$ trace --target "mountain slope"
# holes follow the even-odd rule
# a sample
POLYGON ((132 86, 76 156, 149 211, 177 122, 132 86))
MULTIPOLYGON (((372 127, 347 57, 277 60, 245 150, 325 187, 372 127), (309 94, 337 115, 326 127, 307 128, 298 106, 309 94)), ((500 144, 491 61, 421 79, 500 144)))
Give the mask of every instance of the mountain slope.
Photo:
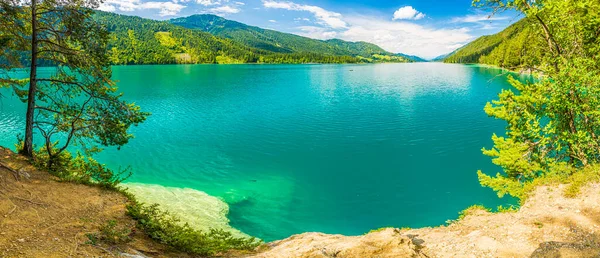
POLYGON ((230 39, 236 42, 252 47, 267 51, 271 51, 279 53, 312 53, 326 55, 345 55, 364 58, 362 60, 381 61, 394 61, 398 62, 419 61, 408 56, 391 53, 382 49, 377 45, 365 42, 349 42, 337 39, 325 40, 318 40, 287 33, 280 32, 247 25, 242 23, 225 19, 216 15, 203 14, 173 19, 169 21, 173 24, 192 29, 200 30, 218 36, 230 39))
POLYGON ((514 68, 527 65, 532 66, 538 65, 542 53, 538 52, 536 46, 540 43, 538 37, 533 33, 535 24, 526 19, 522 19, 504 30, 496 34, 487 36, 483 36, 453 52, 443 59, 444 62, 451 63, 478 63, 492 65, 507 68, 514 68))
POLYGON ((284 33, 252 27, 215 16, 209 16, 214 22, 200 23, 208 20, 204 19, 186 23, 173 21, 159 21, 105 12, 97 11, 94 18, 105 26, 111 34, 108 50, 113 64, 128 64, 225 63, 362 63, 385 62, 411 62, 408 58, 389 53, 373 44, 361 42, 349 42, 333 40, 329 41, 321 41, 284 33))
POLYGON ((228 61, 233 62, 255 62, 260 55, 269 54, 264 51, 260 51, 226 39, 220 38, 205 32, 186 29, 163 21, 158 21, 136 17, 104 12, 97 12, 94 18, 99 22, 105 25, 111 34, 111 39, 109 45, 109 54, 114 64, 157 64, 180 63, 216 63, 228 61))

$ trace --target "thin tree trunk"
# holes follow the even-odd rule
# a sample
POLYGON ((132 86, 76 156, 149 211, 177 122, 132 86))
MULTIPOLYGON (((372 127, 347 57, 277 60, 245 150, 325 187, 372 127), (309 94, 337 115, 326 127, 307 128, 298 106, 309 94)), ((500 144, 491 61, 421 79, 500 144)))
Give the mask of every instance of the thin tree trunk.
POLYGON ((21 152, 22 155, 29 157, 33 157, 33 127, 35 107, 35 100, 37 88, 37 59, 38 49, 37 26, 37 0, 32 0, 31 7, 31 15, 32 29, 31 52, 30 83, 28 94, 28 100, 26 116, 26 126, 23 150, 21 152))

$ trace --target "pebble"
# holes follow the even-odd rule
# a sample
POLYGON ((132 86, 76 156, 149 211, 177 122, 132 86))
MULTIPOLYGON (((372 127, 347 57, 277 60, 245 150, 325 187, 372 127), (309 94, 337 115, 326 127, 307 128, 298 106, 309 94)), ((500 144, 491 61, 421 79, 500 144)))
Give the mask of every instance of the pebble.
POLYGON ((22 243, 25 242, 25 239, 17 239, 17 241, 22 243))

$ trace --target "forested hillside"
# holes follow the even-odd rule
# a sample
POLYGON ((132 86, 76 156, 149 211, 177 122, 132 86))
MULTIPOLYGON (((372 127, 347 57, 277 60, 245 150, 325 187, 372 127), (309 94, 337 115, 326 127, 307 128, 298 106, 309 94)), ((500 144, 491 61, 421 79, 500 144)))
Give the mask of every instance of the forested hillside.
POLYGON ((106 26, 111 35, 109 46, 110 61, 114 64, 153 64, 198 63, 340 63, 389 62, 411 62, 412 60, 403 56, 390 53, 373 44, 362 42, 347 42, 339 40, 321 41, 284 33, 253 27, 211 15, 199 15, 167 21, 159 21, 105 12, 96 12, 95 19, 106 26))
POLYGON ((204 31, 252 47, 267 51, 279 53, 293 53, 296 55, 302 55, 302 53, 309 53, 323 55, 348 56, 357 57, 362 61, 371 62, 383 61, 390 62, 398 62, 423 61, 423 60, 400 54, 395 54, 387 51, 374 44, 363 42, 349 42, 337 39, 325 40, 318 40, 287 33, 280 32, 247 25, 239 22, 228 20, 218 16, 206 14, 173 19, 169 21, 173 24, 192 29, 204 31))
POLYGON ((208 33, 190 30, 173 25, 167 22, 150 20, 132 16, 127 16, 103 12, 97 12, 94 18, 106 26, 111 35, 111 39, 109 43, 109 53, 112 64, 158 64, 187 63, 256 62, 261 54, 268 54, 236 43, 229 40, 216 37, 208 33))
POLYGON ((496 34, 487 36, 483 36, 452 53, 443 60, 448 63, 478 63, 491 65, 511 69, 519 67, 531 67, 539 65, 539 61, 543 53, 539 52, 538 47, 541 42, 533 32, 535 28, 536 24, 531 22, 527 19, 523 19, 496 34))

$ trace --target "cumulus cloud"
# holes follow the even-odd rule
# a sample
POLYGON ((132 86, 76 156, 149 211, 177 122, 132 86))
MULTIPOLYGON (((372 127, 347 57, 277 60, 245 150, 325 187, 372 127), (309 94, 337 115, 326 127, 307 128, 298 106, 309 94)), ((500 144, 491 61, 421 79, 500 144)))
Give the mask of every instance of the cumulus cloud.
POLYGON ((348 29, 339 33, 338 36, 342 39, 352 41, 364 41, 374 43, 391 52, 417 55, 426 58, 431 58, 448 53, 465 44, 474 39, 474 36, 469 34, 469 30, 465 28, 453 29, 447 29, 443 28, 439 29, 424 26, 409 22, 405 22, 384 20, 380 18, 364 16, 355 16, 344 19, 350 24, 348 29))
POLYGON ((219 15, 223 15, 239 13, 241 11, 239 8, 225 5, 227 6, 222 6, 209 9, 208 11, 219 15))
MULTIPOLYGON (((319 39, 325 39, 338 38, 350 41, 364 41, 374 43, 391 52, 416 55, 426 58, 432 58, 450 52, 474 39, 467 28, 433 28, 413 23, 412 20, 422 19, 426 15, 409 6, 398 9, 395 13, 392 21, 372 16, 365 16, 355 15, 347 16, 315 6, 303 5, 292 2, 285 2, 270 0, 263 0, 263 6, 269 8, 282 9, 296 11, 305 11, 313 14, 316 21, 316 26, 302 26, 296 27, 298 35, 319 39)), ((296 17, 295 22, 303 19, 296 17)))
POLYGON ((221 4, 221 0, 196 0, 197 3, 204 6, 208 6, 219 5, 221 4))
POLYGON ((394 20, 417 20, 421 19, 425 17, 425 14, 422 13, 418 11, 411 6, 407 6, 400 8, 394 12, 393 19, 394 20))
POLYGON ((117 9, 124 12, 132 12, 138 10, 147 10, 149 9, 158 10, 160 16, 172 16, 177 14, 183 9, 187 6, 172 2, 143 2, 140 0, 107 0, 102 3, 98 9, 105 11, 116 11, 117 9))
POLYGON ((294 11, 304 11, 312 13, 320 24, 336 29, 346 28, 347 24, 342 19, 342 15, 339 13, 329 11, 317 6, 305 5, 298 4, 293 2, 281 2, 269 0, 263 0, 263 6, 267 8, 278 9, 282 9, 294 11))

